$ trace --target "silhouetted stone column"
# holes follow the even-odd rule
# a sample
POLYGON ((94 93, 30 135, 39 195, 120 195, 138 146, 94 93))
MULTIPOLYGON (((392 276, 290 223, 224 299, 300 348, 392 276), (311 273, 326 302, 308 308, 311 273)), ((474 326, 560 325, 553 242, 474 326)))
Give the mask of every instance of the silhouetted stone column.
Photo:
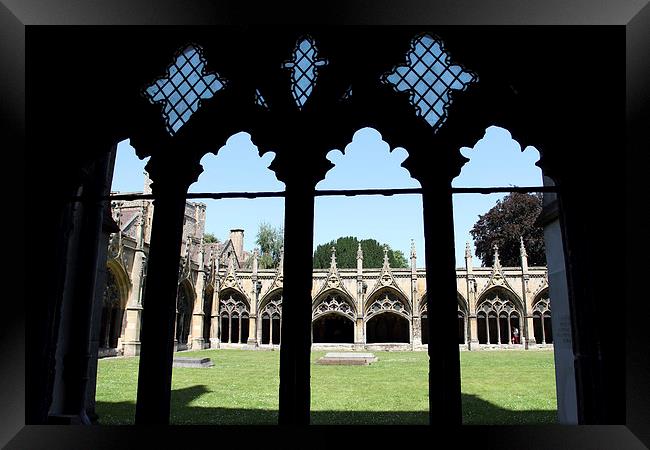
POLYGON ((458 333, 457 304, 453 215, 451 185, 423 183, 423 205, 425 240, 426 281, 428 286, 438 286, 440 296, 427 295, 427 310, 439 312, 437 323, 429 325, 429 398, 430 420, 437 420, 439 424, 456 425, 462 424, 459 346, 455 337, 458 333), (433 416, 435 411, 445 411, 437 417, 433 416))
POLYGON ((314 209, 314 183, 302 180, 291 180, 286 182, 285 213, 284 263, 285 263, 281 329, 280 370, 279 424, 309 425, 310 390, 311 307, 312 261, 314 209))
POLYGON ((198 170, 193 171, 186 167, 180 167, 169 164, 163 167, 155 166, 155 154, 147 166, 153 181, 152 190, 155 197, 154 202, 155 213, 152 226, 146 285, 143 302, 141 343, 136 411, 135 420, 136 424, 165 424, 169 422, 174 334, 176 318, 176 298, 183 225, 187 188, 198 175, 198 170))

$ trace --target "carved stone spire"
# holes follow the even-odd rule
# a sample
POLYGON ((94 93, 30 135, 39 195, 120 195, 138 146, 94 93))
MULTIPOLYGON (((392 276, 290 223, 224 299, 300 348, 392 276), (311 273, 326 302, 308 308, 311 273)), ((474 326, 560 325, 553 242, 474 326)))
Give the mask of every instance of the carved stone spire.
POLYGON ((493 267, 496 268, 500 268, 501 266, 499 257, 498 248, 497 244, 495 243, 493 247, 494 249, 494 260, 493 267))
POLYGON ((416 266, 417 264, 417 258, 415 244, 413 239, 411 239, 410 259, 411 261, 411 271, 414 275, 417 270, 416 266))
POLYGON ((282 246, 280 250, 280 255, 279 264, 277 270, 281 277, 283 275, 284 259, 284 247, 282 246))
POLYGON ((385 243, 384 246, 384 258, 383 267, 384 269, 388 269, 390 268, 388 254, 388 247, 385 243))
POLYGON ((527 277, 528 269, 528 263, 527 254, 524 243, 523 238, 524 237, 520 237, 520 251, 521 263, 522 271, 527 277))
POLYGON ((258 270, 258 256, 259 258, 258 249, 256 248, 254 248, 252 258, 252 269, 253 275, 255 275, 256 277, 258 270))
POLYGON ((363 253, 360 242, 358 245, 357 256, 357 279, 361 281, 363 270, 363 253))
POLYGON ((522 258, 527 257, 527 254, 522 236, 520 236, 520 254, 522 258))
POLYGON ((205 238, 201 237, 199 245, 199 256, 198 254, 199 259, 198 264, 199 262, 199 270, 203 270, 204 266, 205 250, 205 244, 204 239, 205 238))
POLYGON ((471 249, 469 241, 466 242, 465 254, 465 258, 467 259, 471 259, 472 257, 471 249))
POLYGON ((336 261, 336 249, 333 245, 331 248, 331 264, 330 268, 332 269, 336 269, 337 268, 336 261))

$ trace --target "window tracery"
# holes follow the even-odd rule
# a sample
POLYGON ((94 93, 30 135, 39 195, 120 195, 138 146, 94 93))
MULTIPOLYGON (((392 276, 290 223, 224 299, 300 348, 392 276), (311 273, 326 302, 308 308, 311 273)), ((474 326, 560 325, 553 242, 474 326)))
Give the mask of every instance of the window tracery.
POLYGON ((417 115, 425 119, 436 132, 447 118, 447 111, 452 102, 450 94, 454 90, 464 91, 470 83, 478 82, 478 76, 459 65, 452 64, 449 54, 445 50, 441 41, 427 34, 414 37, 411 43, 411 47, 407 55, 407 64, 394 67, 392 72, 384 74, 380 80, 385 84, 390 84, 398 92, 410 92, 410 103, 415 107, 417 115))
POLYGON ((323 58, 318 58, 318 52, 313 39, 310 37, 304 37, 298 41, 293 53, 293 60, 285 62, 281 67, 291 69, 291 93, 299 109, 303 108, 315 85, 318 74, 318 68, 328 64, 328 60, 323 58))
POLYGON ((208 99, 225 86, 227 82, 216 73, 207 73, 205 67, 207 61, 204 57, 200 46, 190 45, 181 51, 167 70, 167 76, 159 79, 145 89, 144 93, 151 103, 159 103, 164 105, 163 113, 168 133, 173 136, 190 118, 199 109, 202 99, 208 99))

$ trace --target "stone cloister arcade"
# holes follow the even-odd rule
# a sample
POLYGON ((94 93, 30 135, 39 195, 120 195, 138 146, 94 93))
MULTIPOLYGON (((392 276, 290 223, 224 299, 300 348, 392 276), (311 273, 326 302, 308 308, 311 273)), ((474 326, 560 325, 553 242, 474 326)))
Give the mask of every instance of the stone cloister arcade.
MULTIPOLYGON (((283 278, 283 260, 276 269, 259 269, 257 249, 252 252, 252 268, 238 267, 243 246, 231 246, 231 239, 217 249, 214 244, 204 244, 202 238, 204 215, 199 217, 196 226, 185 230, 195 236, 185 236, 185 255, 181 258, 174 340, 176 350, 215 348, 278 348, 281 342, 283 278)), ((363 267, 363 252, 358 248, 356 269, 338 269, 333 248, 329 270, 314 270, 311 295, 313 348, 425 350, 428 344, 428 327, 437 327, 438 313, 429 314, 427 303, 426 269, 417 267, 417 254, 412 246, 409 269, 391 268, 386 253, 382 268, 363 267)), ((492 267, 474 267, 471 249, 467 245, 464 267, 456 269, 458 309, 458 343, 462 349, 473 350, 492 348, 542 348, 552 343, 547 271, 545 267, 528 267, 525 247, 522 242, 520 267, 501 267, 497 250, 492 267)), ((139 355, 140 308, 126 302, 132 290, 141 291, 147 267, 127 277, 127 266, 134 261, 136 242, 130 226, 137 221, 144 228, 147 220, 124 213, 129 207, 114 208, 115 218, 120 221, 121 237, 114 235, 110 243, 121 246, 110 253, 102 319, 100 355, 139 355)), ((201 204, 188 204, 190 210, 202 210, 201 204)), ((138 213, 152 212, 154 206, 148 205, 138 213)), ((141 228, 138 232, 142 239, 149 234, 141 228)), ((437 293, 432 304, 439 302, 437 293)))

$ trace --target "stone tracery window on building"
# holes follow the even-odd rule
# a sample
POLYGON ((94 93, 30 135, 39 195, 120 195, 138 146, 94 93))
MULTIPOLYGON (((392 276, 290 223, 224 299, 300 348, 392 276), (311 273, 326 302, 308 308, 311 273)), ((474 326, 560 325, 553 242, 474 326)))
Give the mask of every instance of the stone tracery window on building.
POLYGON ((436 130, 443 124, 448 115, 447 111, 452 102, 452 90, 465 90, 469 84, 478 82, 478 76, 466 70, 461 66, 452 64, 450 56, 444 48, 442 41, 426 33, 413 38, 410 49, 407 55, 407 65, 396 66, 391 72, 384 74, 381 80, 383 83, 392 85, 396 92, 409 92, 411 104, 415 107, 418 115, 428 122, 430 126, 436 130))
POLYGON ((534 336, 537 343, 544 344, 552 344, 553 340, 551 314, 551 308, 550 301, 548 297, 548 289, 546 289, 538 295, 534 303, 532 314, 533 318, 534 336))
POLYGON ((227 81, 215 73, 208 73, 205 67, 207 63, 201 47, 196 45, 189 45, 178 53, 173 62, 168 68, 166 76, 157 80, 145 89, 144 93, 152 103, 159 103, 163 105, 163 117, 166 123, 166 129, 170 135, 174 135, 190 118, 201 107, 201 100, 213 97, 215 93, 223 88, 227 81))
POLYGON ((521 328, 520 318, 521 314, 515 304, 504 292, 497 292, 481 301, 477 309, 478 331, 478 337, 479 343, 504 345, 513 344, 519 344, 519 336, 516 336, 521 328), (499 293, 503 296, 499 297, 499 293))
POLYGON ((220 338, 221 342, 229 344, 234 343, 238 344, 247 342, 248 338, 249 322, 250 309, 247 302, 240 293, 232 291, 221 294, 219 308, 219 315, 221 319, 221 333, 220 338))
POLYGON ((353 302, 344 294, 331 290, 328 294, 322 295, 320 299, 314 302, 312 317, 312 343, 347 344, 354 344, 354 331, 356 315, 356 309, 353 302))
POLYGON ((281 341, 282 307, 282 293, 280 292, 263 301, 260 306, 261 307, 260 312, 261 319, 258 326, 258 340, 261 345, 280 345, 281 341))

